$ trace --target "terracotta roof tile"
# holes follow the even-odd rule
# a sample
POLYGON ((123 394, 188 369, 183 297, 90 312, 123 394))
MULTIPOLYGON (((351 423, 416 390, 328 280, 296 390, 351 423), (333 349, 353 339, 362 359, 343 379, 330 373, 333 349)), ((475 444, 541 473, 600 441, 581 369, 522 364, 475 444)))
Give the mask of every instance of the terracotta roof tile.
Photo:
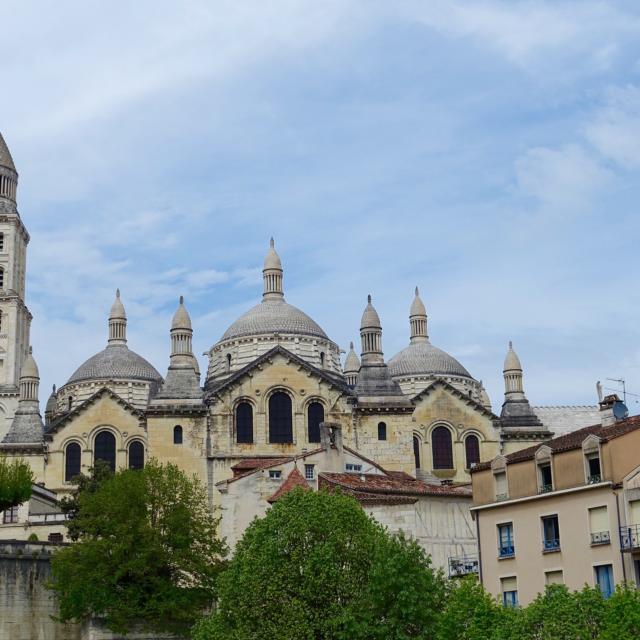
POLYGON ((273 504, 284 495, 296 487, 300 487, 306 490, 311 490, 307 482, 297 467, 295 467, 289 474, 287 478, 273 495, 267 498, 267 502, 273 504))
MULTIPOLYGON (((583 441, 590 435, 597 435, 604 443, 640 428, 640 415, 624 419, 606 427, 599 425, 592 425, 555 438, 550 439, 533 446, 511 453, 506 456, 507 463, 511 464, 528 460, 534 459, 536 451, 542 446, 548 446, 554 454, 575 449, 581 448, 583 441)), ((492 466, 490 461, 473 466, 472 472, 488 469, 492 466)))

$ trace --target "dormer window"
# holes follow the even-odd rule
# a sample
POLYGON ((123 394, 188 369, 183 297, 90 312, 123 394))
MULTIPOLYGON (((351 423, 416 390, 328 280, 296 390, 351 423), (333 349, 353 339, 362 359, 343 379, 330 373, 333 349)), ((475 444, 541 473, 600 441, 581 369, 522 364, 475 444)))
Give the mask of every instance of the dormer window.
POLYGON ((586 438, 582 444, 582 448, 584 456, 585 472, 586 482, 589 484, 596 484, 602 482, 602 471, 600 451, 600 441, 598 437, 592 434, 586 438))
POLYGON ((495 500, 498 501, 508 500, 508 484, 506 466, 506 460, 504 456, 499 456, 492 461, 491 465, 494 481, 494 486, 495 500))
POLYGON ((551 455, 551 449, 547 446, 543 446, 536 452, 535 457, 537 469, 538 483, 538 493, 545 493, 553 491, 553 479, 551 455))
POLYGON ((362 464, 346 463, 345 467, 347 472, 358 473, 362 471, 362 464))

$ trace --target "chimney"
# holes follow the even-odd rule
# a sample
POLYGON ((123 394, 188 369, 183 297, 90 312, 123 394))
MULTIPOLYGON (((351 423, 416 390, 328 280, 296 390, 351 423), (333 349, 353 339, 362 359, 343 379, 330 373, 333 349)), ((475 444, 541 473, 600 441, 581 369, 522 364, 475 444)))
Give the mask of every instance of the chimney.
POLYGON ((620 399, 617 394, 611 394, 604 397, 602 401, 599 402, 601 419, 601 423, 603 427, 607 427, 628 416, 628 411, 624 403, 620 399))

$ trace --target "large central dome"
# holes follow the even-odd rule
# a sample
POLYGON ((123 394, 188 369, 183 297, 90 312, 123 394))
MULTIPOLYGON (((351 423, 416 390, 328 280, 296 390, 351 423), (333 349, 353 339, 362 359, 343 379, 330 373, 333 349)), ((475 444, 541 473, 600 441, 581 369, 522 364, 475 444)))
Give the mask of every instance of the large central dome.
POLYGON ((327 335, 317 323, 301 310, 281 299, 270 299, 259 303, 241 316, 226 330, 221 339, 223 341, 235 338, 253 335, 274 334, 290 334, 305 335, 328 339, 327 335))
POLYGON ((411 375, 451 375, 472 378, 469 372, 452 356, 428 342, 414 342, 390 359, 388 365, 392 377, 411 375))

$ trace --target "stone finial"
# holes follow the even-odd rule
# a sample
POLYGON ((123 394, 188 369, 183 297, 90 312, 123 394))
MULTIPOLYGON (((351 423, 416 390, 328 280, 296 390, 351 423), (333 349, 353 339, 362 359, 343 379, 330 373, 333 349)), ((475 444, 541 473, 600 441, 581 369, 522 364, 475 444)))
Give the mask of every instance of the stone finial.
POLYGON ((127 321, 125 309, 120 297, 120 290, 119 287, 116 291, 116 296, 111 308, 109 316, 109 345, 126 345, 126 329, 127 321))
POLYGON ((268 252, 265 258, 263 269, 263 300, 283 299, 283 270, 280 258, 275 249, 275 245, 273 237, 270 240, 270 244, 268 252))

